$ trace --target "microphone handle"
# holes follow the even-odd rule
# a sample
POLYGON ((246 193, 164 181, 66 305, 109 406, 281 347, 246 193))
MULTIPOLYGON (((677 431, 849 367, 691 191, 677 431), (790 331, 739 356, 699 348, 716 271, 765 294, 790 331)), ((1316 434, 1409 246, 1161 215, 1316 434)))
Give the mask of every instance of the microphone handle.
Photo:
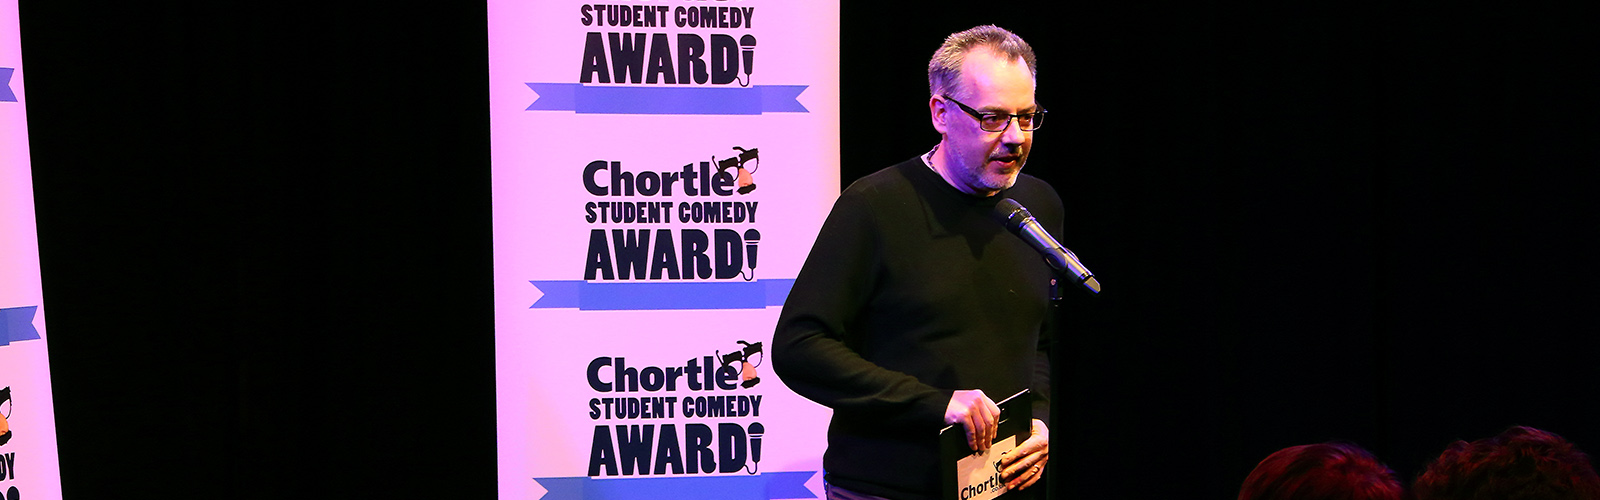
POLYGON ((1035 218, 1030 214, 1022 222, 1019 229, 1025 235, 1023 239, 1028 242, 1045 257, 1047 264, 1058 272, 1070 274, 1076 278, 1078 283, 1082 284, 1098 294, 1101 288, 1090 271, 1082 265, 1073 253, 1062 246, 1046 231, 1042 228, 1035 218))

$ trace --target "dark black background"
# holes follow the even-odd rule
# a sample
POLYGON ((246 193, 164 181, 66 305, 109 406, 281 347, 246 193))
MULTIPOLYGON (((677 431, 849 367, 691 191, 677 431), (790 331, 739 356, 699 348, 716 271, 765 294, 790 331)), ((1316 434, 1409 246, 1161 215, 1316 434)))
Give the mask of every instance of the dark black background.
MULTIPOLYGON (((924 151, 937 141, 926 116, 925 60, 946 33, 994 22, 1027 37, 1040 54, 1039 101, 1052 111, 1026 170, 1055 184, 1070 211, 1065 241, 1106 285, 1101 297, 1074 296, 1065 307, 1072 329, 1060 356, 1052 467, 1057 491, 1073 498, 1231 498, 1256 461, 1282 447, 1341 438, 1370 448, 1408 479, 1451 440, 1486 437, 1515 424, 1545 428, 1600 451, 1596 322, 1600 208, 1591 193, 1600 154, 1598 37, 1581 9, 1457 4, 1235 7, 933 2, 895 6, 853 3, 842 8, 844 182, 924 151)), ((485 7, 474 3, 284 2, 244 7, 196 1, 117 3, 22 0, 21 9, 33 165, 64 490, 67 498, 491 498, 496 488, 485 7)))

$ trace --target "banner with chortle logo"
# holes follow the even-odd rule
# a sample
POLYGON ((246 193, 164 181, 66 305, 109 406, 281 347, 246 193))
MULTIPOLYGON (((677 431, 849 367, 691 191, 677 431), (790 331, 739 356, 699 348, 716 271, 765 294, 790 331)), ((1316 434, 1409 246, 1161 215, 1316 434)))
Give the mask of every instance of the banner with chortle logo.
POLYGON ((0 0, 0 500, 61 499, 61 492, 52 395, 44 319, 40 267, 26 117, 26 96, 16 0, 0 0))
POLYGON ((501 499, 764 499, 819 498, 828 410, 793 393, 770 370, 766 355, 778 314, 839 189, 839 6, 837 1, 715 0, 646 0, 612 3, 568 1, 492 0, 488 3, 499 484, 501 499))

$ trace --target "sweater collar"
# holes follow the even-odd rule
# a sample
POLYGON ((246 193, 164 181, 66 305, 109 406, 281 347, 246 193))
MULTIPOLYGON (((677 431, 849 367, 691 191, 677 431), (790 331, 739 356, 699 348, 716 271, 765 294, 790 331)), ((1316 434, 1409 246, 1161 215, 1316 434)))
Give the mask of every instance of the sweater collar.
POLYGON ((920 162, 927 168, 921 173, 910 174, 938 187, 937 190, 964 200, 970 204, 977 205, 992 206, 997 204, 999 200, 1004 199, 1014 187, 1004 189, 992 196, 982 196, 964 192, 951 185, 932 165, 932 157, 937 152, 939 145, 935 144, 933 148, 919 158, 920 162))

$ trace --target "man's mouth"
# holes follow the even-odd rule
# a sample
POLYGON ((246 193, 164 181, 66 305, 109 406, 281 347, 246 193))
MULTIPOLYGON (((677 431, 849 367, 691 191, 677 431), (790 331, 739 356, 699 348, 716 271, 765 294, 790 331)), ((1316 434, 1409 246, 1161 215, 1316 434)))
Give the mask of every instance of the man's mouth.
POLYGON ((1000 163, 1002 167, 1013 168, 1020 159, 1020 155, 1004 155, 1002 156, 991 157, 990 161, 996 163, 1000 163))

